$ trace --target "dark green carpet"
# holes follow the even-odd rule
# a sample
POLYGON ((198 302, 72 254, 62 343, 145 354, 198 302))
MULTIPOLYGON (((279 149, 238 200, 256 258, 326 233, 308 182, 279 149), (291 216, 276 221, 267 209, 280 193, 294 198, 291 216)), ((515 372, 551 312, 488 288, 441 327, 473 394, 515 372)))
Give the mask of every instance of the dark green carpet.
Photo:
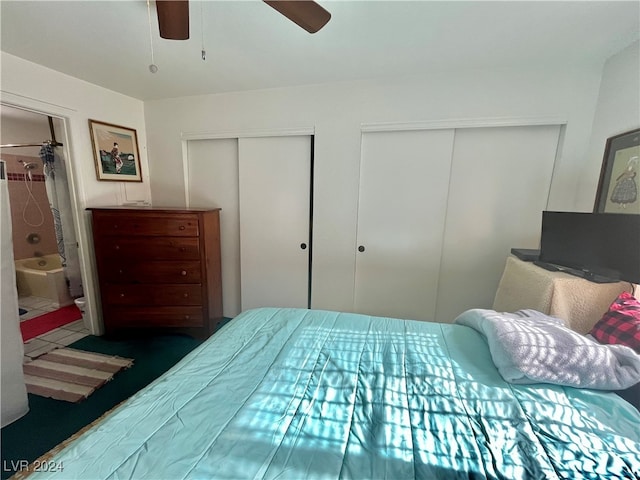
POLYGON ((171 367, 203 341, 183 335, 163 335, 154 337, 122 340, 107 340, 100 337, 88 336, 74 343, 69 347, 100 353, 111 354, 134 359, 134 364, 130 369, 118 372, 112 380, 97 390, 85 400, 75 404, 29 394, 29 413, 1 430, 2 480, 14 475, 10 468, 23 459, 31 462, 96 419, 119 403, 150 383, 171 367))

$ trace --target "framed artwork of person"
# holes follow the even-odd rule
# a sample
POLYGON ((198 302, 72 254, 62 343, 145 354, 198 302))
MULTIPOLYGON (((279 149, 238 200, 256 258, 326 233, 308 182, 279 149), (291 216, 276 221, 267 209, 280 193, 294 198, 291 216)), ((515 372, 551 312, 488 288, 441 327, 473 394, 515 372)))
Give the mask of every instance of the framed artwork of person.
POLYGON ((89 119, 89 124, 95 163, 97 179, 101 181, 121 181, 142 182, 139 152, 136 130, 125 127, 89 119))

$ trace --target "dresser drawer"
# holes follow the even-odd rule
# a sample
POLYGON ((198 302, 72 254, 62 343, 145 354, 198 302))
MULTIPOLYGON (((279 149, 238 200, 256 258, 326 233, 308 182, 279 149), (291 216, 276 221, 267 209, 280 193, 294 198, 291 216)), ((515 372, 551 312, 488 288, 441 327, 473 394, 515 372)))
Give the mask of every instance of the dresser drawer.
POLYGON ((124 327, 201 327, 204 323, 204 318, 203 309, 198 307, 155 306, 133 307, 114 307, 109 308, 109 327, 119 328, 124 327))
POLYGON ((158 216, 146 214, 132 213, 124 215, 122 213, 98 211, 93 211, 93 217, 94 235, 102 236, 105 235, 118 236, 122 235, 127 236, 133 235, 140 236, 198 236, 199 232, 198 218, 197 215, 187 214, 180 214, 169 216, 158 216))
POLYGON ((103 262, 103 269, 102 274, 105 281, 110 284, 201 284, 201 267, 200 262, 192 261, 177 262, 173 261, 125 262, 117 261, 119 262, 103 262))
POLYGON ((174 305, 178 306, 187 305, 202 305, 202 287, 200 284, 172 285, 146 285, 128 284, 116 285, 108 284, 102 294, 103 300, 112 305, 122 306, 127 305, 174 305))
POLYGON ((168 237, 152 236, 144 237, 140 236, 128 237, 117 237, 105 236, 95 240, 99 243, 101 252, 105 257, 112 258, 140 258, 159 259, 182 260, 200 260, 199 237, 168 237))

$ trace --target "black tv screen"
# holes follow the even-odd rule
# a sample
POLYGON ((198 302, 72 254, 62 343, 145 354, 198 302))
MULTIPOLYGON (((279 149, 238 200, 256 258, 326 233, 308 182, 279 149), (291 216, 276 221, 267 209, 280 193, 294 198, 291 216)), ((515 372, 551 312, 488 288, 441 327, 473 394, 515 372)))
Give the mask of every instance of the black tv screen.
POLYGON ((640 284, 640 215, 604 213, 585 213, 544 211, 542 218, 542 229, 540 249, 540 262, 567 267, 586 273, 585 278, 589 278, 590 273, 640 284))

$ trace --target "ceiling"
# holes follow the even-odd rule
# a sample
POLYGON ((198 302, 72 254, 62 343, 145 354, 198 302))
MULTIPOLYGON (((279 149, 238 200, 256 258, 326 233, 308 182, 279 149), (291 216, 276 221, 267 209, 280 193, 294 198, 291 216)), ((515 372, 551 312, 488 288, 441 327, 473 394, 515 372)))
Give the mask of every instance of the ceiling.
POLYGON ((1 28, 0 49, 11 54, 101 86, 142 100, 367 79, 429 74, 435 72, 490 68, 602 65, 607 58, 639 38, 640 28, 640 1, 498 1, 319 1, 332 15, 330 22, 316 34, 309 34, 259 0, 233 1, 190 1, 191 39, 184 41, 163 40, 159 36, 154 2, 151 2, 151 34, 157 74, 150 73, 151 54, 149 20, 146 0, 102 1, 2 1, 0 5, 1 28), (200 58, 203 45, 207 60, 200 58))

